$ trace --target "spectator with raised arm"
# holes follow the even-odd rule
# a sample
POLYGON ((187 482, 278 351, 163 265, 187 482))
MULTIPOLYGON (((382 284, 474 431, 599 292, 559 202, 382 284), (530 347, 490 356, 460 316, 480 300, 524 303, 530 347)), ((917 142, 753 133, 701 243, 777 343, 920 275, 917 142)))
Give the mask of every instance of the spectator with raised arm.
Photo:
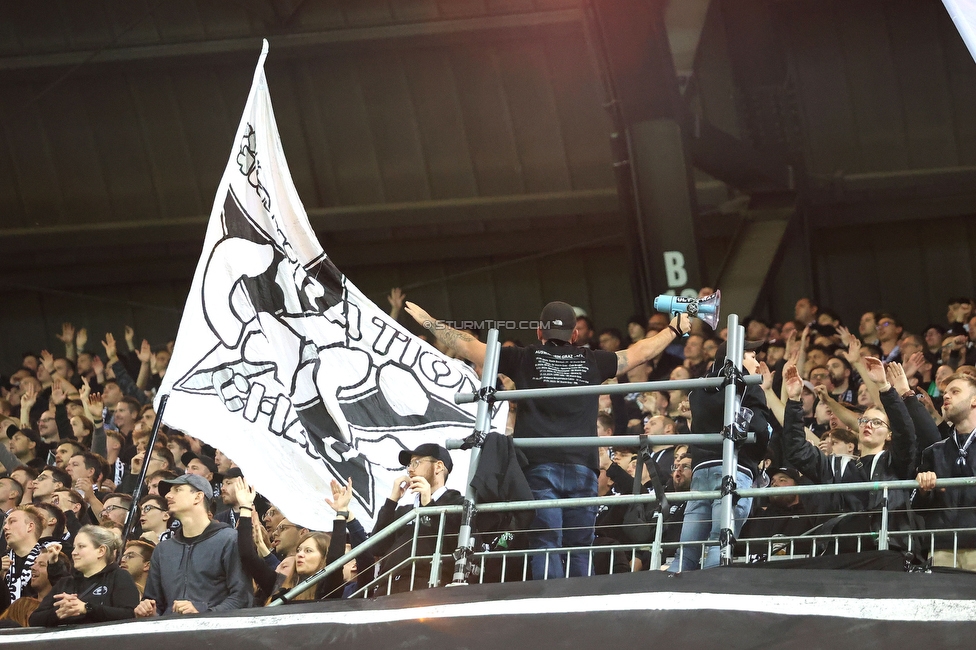
MULTIPOLYGON (((682 545, 668 571, 681 572, 718 566, 720 549, 717 544, 722 530, 721 499, 699 499, 689 502, 685 510, 680 539, 682 545), (703 550, 706 541, 713 543, 703 550)), ((772 425, 774 417, 767 406, 762 388, 754 385, 745 387, 740 406, 752 412, 744 430, 754 432, 755 442, 740 445, 733 481, 736 489, 749 488, 760 481, 760 470, 774 429, 772 425)), ((693 414, 692 433, 710 433, 724 429, 724 389, 694 389, 689 396, 693 414)), ((689 446, 693 469, 691 492, 718 490, 724 482, 721 449, 689 446)), ((732 537, 738 536, 751 511, 752 497, 741 497, 734 501, 732 537)), ((755 350, 762 346, 761 342, 745 342, 741 364, 743 374, 756 374, 759 370, 759 363, 755 357, 755 350)), ((717 353, 711 376, 721 376, 727 362, 728 346, 725 342, 717 353)))
MULTIPOLYGON (((524 347, 502 347, 498 371, 511 378, 518 388, 543 388, 580 385, 598 385, 663 355, 667 346, 690 331, 690 320, 683 314, 674 318, 657 333, 615 353, 577 347, 576 312, 565 302, 551 302, 542 310, 537 335, 540 343, 524 347)), ((537 500, 597 496, 600 469, 599 454, 595 448, 541 448, 527 450, 528 465, 525 476, 537 500)), ((519 401, 514 434, 515 438, 587 437, 595 435, 594 423, 598 413, 598 396, 569 397, 519 401)), ((541 549, 565 546, 588 546, 593 542, 596 507, 537 509, 530 541, 531 547, 541 549)), ((486 345, 471 336, 444 325, 414 303, 406 302, 406 311, 420 324, 456 355, 480 365, 484 363, 486 345)), ((565 566, 565 558, 557 554, 536 554, 531 560, 533 575, 537 580, 545 575, 552 578, 568 575, 585 575, 588 571, 586 554, 573 554, 569 566, 565 566)))
POLYGON ((120 360, 116 342, 113 334, 108 332, 102 342, 106 353, 108 366, 114 375, 114 379, 123 394, 136 400, 138 408, 142 404, 147 403, 148 399, 144 391, 140 389, 130 374, 124 363, 120 360))
MULTIPOLYGON (((785 460, 813 482, 819 484, 896 480, 903 480, 911 474, 915 445, 915 430, 904 403, 891 383, 880 360, 869 357, 864 360, 867 371, 865 379, 878 383, 884 409, 868 408, 859 420, 859 438, 860 458, 855 459, 849 456, 828 456, 806 440, 802 427, 800 400, 802 382, 793 369, 787 369, 785 378, 788 394, 783 435, 785 460)), ((879 530, 882 491, 866 492, 844 492, 825 495, 821 512, 825 514, 872 512, 869 516, 837 521, 835 525, 848 532, 866 532, 879 530)), ((915 526, 906 513, 892 513, 888 530, 912 530, 915 526)), ((888 509, 906 511, 908 495, 903 491, 892 491, 889 495, 888 509)))

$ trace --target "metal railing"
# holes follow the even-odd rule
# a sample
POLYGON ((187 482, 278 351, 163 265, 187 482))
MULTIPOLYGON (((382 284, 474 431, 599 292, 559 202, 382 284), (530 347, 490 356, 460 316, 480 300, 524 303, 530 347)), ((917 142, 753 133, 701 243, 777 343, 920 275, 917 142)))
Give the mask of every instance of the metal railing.
MULTIPOLYGON (((411 555, 395 566, 384 568, 383 572, 355 591, 353 596, 382 595, 384 582, 388 593, 392 592, 395 578, 409 566, 409 584, 406 590, 414 590, 418 566, 430 563, 430 578, 424 587, 440 587, 440 564, 443 560, 446 516, 464 514, 464 505, 419 508, 412 511, 286 594, 272 605, 282 604, 343 567, 349 561, 365 555, 372 549, 421 517, 439 517, 434 554, 417 556, 420 527, 415 525, 411 543, 411 555)), ((882 533, 888 530, 888 518, 895 512, 883 507, 877 514, 882 518, 879 531, 738 539, 745 553, 733 557, 733 562, 748 562, 756 545, 765 546, 767 559, 784 559, 817 555, 817 544, 833 543, 835 553, 840 551, 840 542, 848 539, 856 541, 871 538, 873 548, 875 538, 879 549, 887 548, 888 537, 906 536, 911 551, 917 539, 929 539, 928 552, 935 549, 936 537, 953 535, 954 559, 958 551, 958 534, 976 532, 976 528, 902 530, 882 533), (791 551, 778 556, 772 550, 787 545, 791 551), (809 546, 811 553, 795 551, 804 545, 809 546)), ((629 553, 645 550, 650 553, 650 569, 659 569, 670 551, 693 545, 705 549, 719 543, 715 541, 663 542, 661 536, 663 529, 658 518, 654 523, 656 536, 652 544, 640 543, 561 548, 478 551, 471 555, 477 567, 475 583, 484 582, 486 564, 493 559, 500 559, 502 583, 509 563, 515 559, 523 560, 522 579, 528 579, 528 557, 538 555, 587 553, 591 574, 595 553, 629 553)), ((736 492, 743 497, 768 497, 792 495, 827 494, 918 489, 917 482, 910 480, 740 489, 736 492)), ((543 502, 546 508, 563 508, 593 505, 620 505, 657 502, 655 494, 640 494, 548 500, 543 502)), ((531 501, 483 504, 476 506, 477 512, 506 512, 539 508, 540 501, 531 501)), ((666 495, 670 503, 718 499, 721 491, 670 492, 666 495)), ((936 489, 976 486, 976 477, 937 479, 936 489)))
MULTIPOLYGON (((454 395, 458 404, 477 402, 478 406, 470 457, 469 476, 474 477, 480 457, 480 443, 489 432, 491 406, 495 401, 641 392, 642 391, 725 387, 724 432, 713 434, 682 434, 667 436, 629 436, 534 439, 514 439, 515 446, 605 446, 651 444, 722 444, 722 489, 713 491, 668 493, 667 499, 672 502, 721 499, 720 538, 721 565, 733 563, 733 496, 747 497, 796 494, 877 491, 916 489, 916 481, 895 481, 736 490, 734 480, 737 463, 737 444, 744 440, 743 432, 735 430, 740 410, 740 391, 747 385, 759 384, 762 377, 741 375, 745 331, 734 314, 728 317, 727 363, 723 376, 697 379, 541 389, 495 390, 500 350, 497 329, 489 332, 480 390, 475 393, 454 395)), ((421 558, 416 555, 420 525, 414 525, 410 558, 393 567, 389 567, 356 594, 367 595, 385 579, 388 593, 396 576, 403 580, 402 571, 410 564, 410 589, 416 586, 417 564, 421 559, 432 562, 428 586, 439 586, 446 516, 461 515, 456 551, 452 553, 455 563, 452 585, 466 584, 478 560, 483 568, 485 558, 560 552, 582 552, 593 553, 607 550, 645 548, 649 545, 622 545, 614 547, 474 552, 473 524, 475 512, 511 511, 544 508, 562 508, 604 504, 613 505, 656 501, 656 495, 649 494, 484 504, 476 505, 474 492, 469 483, 463 505, 416 509, 373 536, 353 551, 295 587, 271 605, 281 605, 343 567, 351 558, 362 557, 420 517, 440 516, 434 553, 421 558)), ((658 525, 654 542, 650 547, 652 568, 660 567, 664 550, 673 546, 664 544, 661 538, 662 525, 658 525)), ((976 478, 939 479, 938 487, 976 485, 976 478)), ((882 515, 881 543, 886 549, 888 512, 886 505, 882 515)), ((448 445, 458 448, 462 441, 454 441, 448 445)))

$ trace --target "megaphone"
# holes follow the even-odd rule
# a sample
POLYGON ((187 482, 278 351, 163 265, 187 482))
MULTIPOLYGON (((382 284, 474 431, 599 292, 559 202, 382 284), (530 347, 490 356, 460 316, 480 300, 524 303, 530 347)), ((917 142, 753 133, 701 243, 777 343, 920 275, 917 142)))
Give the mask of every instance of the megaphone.
POLYGON ((712 294, 702 298, 691 298, 682 296, 660 295, 655 298, 653 304, 655 310, 669 313, 673 316, 679 313, 686 313, 691 317, 698 317, 713 329, 717 329, 717 325, 719 321, 721 293, 717 290, 712 294))

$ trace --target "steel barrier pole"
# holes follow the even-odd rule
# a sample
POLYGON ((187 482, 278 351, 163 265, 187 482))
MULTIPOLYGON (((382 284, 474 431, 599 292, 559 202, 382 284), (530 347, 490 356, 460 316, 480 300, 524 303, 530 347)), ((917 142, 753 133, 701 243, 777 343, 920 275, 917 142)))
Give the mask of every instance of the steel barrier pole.
POLYGON ((466 585, 469 559, 473 551, 473 540, 472 531, 475 512, 475 495, 471 482, 477 470, 482 445, 485 437, 491 431, 491 408, 494 401, 493 395, 497 379, 500 352, 499 333, 497 329, 490 329, 488 335, 482 372, 481 385, 474 432, 475 442, 471 449, 469 465, 468 484, 465 494, 457 548, 454 552, 455 566, 451 586, 466 585))
POLYGON ((889 533, 889 508, 888 489, 886 486, 883 490, 882 501, 882 516, 879 535, 878 546, 878 550, 888 550, 889 546, 888 531, 889 533))
POLYGON ((739 384, 738 379, 741 373, 744 343, 744 330, 739 325, 736 313, 728 316, 727 333, 727 358, 726 368, 731 371, 726 373, 724 424, 723 458, 722 469, 721 499, 720 562, 721 566, 729 566, 733 563, 734 549, 734 509, 733 500, 736 485, 735 481, 737 472, 736 423, 740 411, 739 384))

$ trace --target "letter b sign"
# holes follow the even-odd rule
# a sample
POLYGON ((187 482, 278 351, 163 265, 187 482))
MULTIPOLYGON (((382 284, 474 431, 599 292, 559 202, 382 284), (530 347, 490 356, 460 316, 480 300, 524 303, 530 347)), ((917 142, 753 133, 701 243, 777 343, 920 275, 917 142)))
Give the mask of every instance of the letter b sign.
POLYGON ((670 288, 682 287, 686 285, 688 281, 688 274, 685 268, 685 259, 683 254, 679 251, 664 251, 664 258, 667 283, 670 288))

